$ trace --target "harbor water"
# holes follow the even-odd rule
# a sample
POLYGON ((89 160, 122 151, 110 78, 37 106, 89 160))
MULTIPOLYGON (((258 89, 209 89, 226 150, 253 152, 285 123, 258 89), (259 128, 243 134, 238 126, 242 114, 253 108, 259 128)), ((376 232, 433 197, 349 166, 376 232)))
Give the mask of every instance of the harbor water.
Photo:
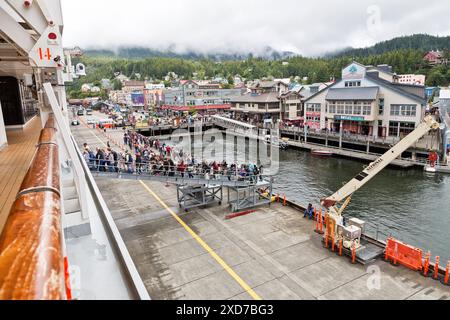
MULTIPOLYGON (((344 212, 345 218, 356 217, 366 221, 366 233, 379 240, 384 241, 390 236, 424 250, 424 254, 429 250, 433 259, 438 254, 444 266, 450 258, 450 175, 425 173, 421 168, 402 169, 387 167, 353 195, 351 203, 344 212)), ((315 207, 320 207, 320 199, 331 196, 347 182, 362 171, 367 162, 332 157, 328 158, 313 157, 309 151, 303 151, 290 149, 279 152, 279 168, 274 180, 274 192, 284 195, 290 200, 304 206, 311 202, 315 207)), ((228 158, 232 155, 236 159, 249 159, 248 154, 255 154, 256 143, 245 143, 226 141, 226 150, 222 156, 226 154, 228 158)), ((207 133, 204 138, 208 141, 214 141, 207 133)), ((194 144, 191 139, 191 153, 194 149, 194 144)), ((174 140, 165 142, 174 145, 174 140)))
MULTIPOLYGON (((367 233, 373 236, 378 235, 379 240, 385 240, 389 235, 426 251, 430 250, 432 258, 438 254, 445 265, 450 258, 450 175, 432 174, 425 173, 422 169, 398 169, 387 167, 352 196, 352 201, 344 213, 345 217, 357 217, 367 222, 367 233)), ((358 161, 336 158, 320 158, 314 157, 308 152, 293 150, 280 151, 280 169, 275 181, 274 190, 281 194, 286 194, 287 198, 300 204, 305 205, 311 203, 317 207, 320 203, 320 199, 331 195, 361 171, 366 164, 358 161)))

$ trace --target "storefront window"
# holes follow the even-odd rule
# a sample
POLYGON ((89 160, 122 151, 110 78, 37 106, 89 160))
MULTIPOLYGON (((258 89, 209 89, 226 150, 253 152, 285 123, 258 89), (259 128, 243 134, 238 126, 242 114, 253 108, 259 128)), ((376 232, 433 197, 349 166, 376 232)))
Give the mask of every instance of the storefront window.
POLYGON ((392 136, 398 136, 403 137, 412 132, 415 128, 415 123, 410 122, 406 122, 390 121, 389 126, 389 135, 392 136))
POLYGON ((361 115, 362 113, 362 103, 360 102, 356 102, 354 108, 354 115, 361 115))
POLYGON ((353 114, 353 103, 351 102, 346 102, 345 105, 345 114, 349 115, 353 114))
POLYGON ((412 117, 416 116, 417 112, 417 106, 415 105, 391 105, 391 116, 399 116, 412 117))
POLYGON ((344 114, 345 108, 344 103, 342 102, 338 102, 337 105, 337 114, 344 114))
POLYGON ((328 112, 330 113, 334 113, 332 114, 336 113, 336 105, 334 102, 329 104, 329 108, 328 112))

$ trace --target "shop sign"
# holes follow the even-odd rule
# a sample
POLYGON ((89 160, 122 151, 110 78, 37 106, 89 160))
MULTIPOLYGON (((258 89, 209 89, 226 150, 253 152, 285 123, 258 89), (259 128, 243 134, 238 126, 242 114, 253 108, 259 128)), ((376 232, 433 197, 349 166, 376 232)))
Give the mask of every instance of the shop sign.
POLYGON ((352 116, 339 115, 335 115, 334 118, 334 120, 339 121, 365 121, 365 119, 364 117, 352 116))

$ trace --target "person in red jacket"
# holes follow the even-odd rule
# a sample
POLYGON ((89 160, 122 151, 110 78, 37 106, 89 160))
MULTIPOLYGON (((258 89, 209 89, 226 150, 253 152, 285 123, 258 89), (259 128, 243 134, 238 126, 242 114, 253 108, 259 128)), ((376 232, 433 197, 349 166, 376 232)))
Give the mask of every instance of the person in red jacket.
POLYGON ((185 161, 181 161, 178 165, 177 171, 180 172, 182 178, 184 178, 184 175, 187 167, 185 163, 183 162, 185 161))

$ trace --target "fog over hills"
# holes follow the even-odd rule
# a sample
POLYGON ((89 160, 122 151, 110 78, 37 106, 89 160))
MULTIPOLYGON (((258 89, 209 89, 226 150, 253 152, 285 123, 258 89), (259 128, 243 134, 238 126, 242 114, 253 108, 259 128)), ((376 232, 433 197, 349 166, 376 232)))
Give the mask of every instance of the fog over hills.
MULTIPOLYGON (((279 60, 295 56, 298 53, 287 51, 278 51, 268 46, 264 48, 261 52, 254 53, 250 52, 235 52, 229 53, 219 52, 201 53, 193 50, 185 52, 178 52, 174 46, 170 47, 166 50, 161 50, 143 47, 121 46, 113 50, 90 48, 85 49, 85 54, 89 56, 98 56, 113 57, 129 59, 136 59, 156 57, 180 58, 197 60, 202 59, 210 59, 215 61, 238 60, 244 60, 250 57, 258 57, 270 60, 279 60)), ((424 34, 416 34, 416 35, 397 37, 393 39, 378 43, 373 46, 364 48, 354 48, 350 47, 338 49, 333 52, 328 52, 322 56, 328 58, 346 56, 365 56, 381 54, 394 50, 405 49, 413 49, 426 51, 431 50, 435 50, 450 49, 450 36, 441 37, 424 34)))

